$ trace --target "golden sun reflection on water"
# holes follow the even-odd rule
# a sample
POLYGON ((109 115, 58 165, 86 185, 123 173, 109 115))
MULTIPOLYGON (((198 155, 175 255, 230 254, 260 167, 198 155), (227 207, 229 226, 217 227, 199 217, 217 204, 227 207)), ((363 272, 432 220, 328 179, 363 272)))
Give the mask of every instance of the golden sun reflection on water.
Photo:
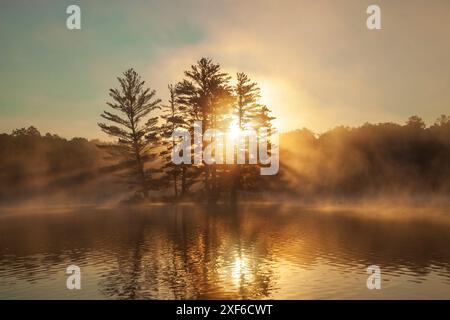
POLYGON ((243 257, 236 257, 236 258, 231 269, 231 278, 234 285, 237 286, 241 285, 242 280, 243 281, 252 281, 247 259, 243 257))
POLYGON ((450 224, 441 222, 376 220, 338 214, 301 211, 296 208, 283 209, 278 206, 248 206, 235 211, 229 208, 157 207, 140 212, 100 211, 34 215, 32 219, 24 215, 3 217, 0 231, 3 237, 0 249, 0 298, 74 298, 75 296, 63 288, 66 280, 65 269, 70 263, 79 265, 83 273, 83 290, 77 293, 76 298, 167 299, 306 299, 362 298, 367 299, 386 298, 449 298, 450 278, 450 258, 448 250, 450 224), (376 292, 366 289, 366 266, 377 263, 382 269, 382 289, 376 292))

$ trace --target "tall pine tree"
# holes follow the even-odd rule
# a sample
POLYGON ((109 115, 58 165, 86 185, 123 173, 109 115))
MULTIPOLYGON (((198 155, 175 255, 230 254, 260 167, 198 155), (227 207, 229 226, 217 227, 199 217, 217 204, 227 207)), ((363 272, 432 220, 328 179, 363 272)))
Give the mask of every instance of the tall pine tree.
MULTIPOLYGON (((223 109, 227 108, 233 100, 232 91, 229 85, 230 76, 226 73, 222 72, 220 65, 213 63, 211 59, 201 58, 196 65, 191 66, 190 70, 184 71, 185 79, 177 84, 177 93, 179 96, 179 100, 183 105, 191 121, 198 120, 202 120, 202 131, 204 132, 210 128, 219 129, 220 120, 219 118, 223 109)), ((217 193, 217 168, 215 164, 210 165, 203 163, 202 167, 204 183, 204 190, 208 198, 216 199, 217 193)), ((207 146, 207 142, 203 142, 203 149, 207 146)))
MULTIPOLYGON (((251 129, 256 130, 255 121, 259 110, 259 106, 257 103, 260 97, 260 89, 257 83, 252 81, 245 73, 237 73, 237 81, 234 88, 234 92, 236 99, 234 110, 234 114, 235 120, 240 131, 242 134, 246 130, 251 129)), ((243 164, 245 165, 237 165, 233 166, 231 172, 232 176, 231 193, 231 199, 233 202, 237 200, 237 194, 242 190, 248 189, 252 188, 254 174, 256 170, 255 165, 243 164)), ((249 149, 245 146, 243 151, 247 154, 249 149)))
POLYGON ((257 102, 260 97, 260 89, 256 82, 252 82, 248 76, 244 73, 237 73, 237 82, 234 88, 234 90, 236 97, 236 101, 235 112, 240 130, 246 129, 250 127, 250 123, 255 116, 258 107, 257 102))
POLYGON ((129 69, 124 72, 122 77, 117 78, 120 84, 120 89, 110 89, 109 94, 113 101, 106 104, 118 113, 104 111, 100 116, 110 123, 98 123, 99 127, 106 133, 111 136, 117 138, 117 143, 105 146, 111 157, 117 160, 127 168, 126 172, 122 175, 122 180, 144 197, 148 197, 148 193, 152 186, 150 182, 150 172, 145 166, 146 163, 154 159, 156 155, 152 147, 157 141, 157 123, 158 119, 156 117, 148 118, 149 114, 159 107, 160 100, 155 98, 156 91, 144 87, 145 81, 144 82, 135 70, 129 69))
POLYGON ((162 179, 165 185, 168 186, 172 185, 175 199, 179 196, 181 187, 181 194, 186 193, 186 164, 176 165, 172 162, 172 152, 179 141, 176 141, 172 135, 175 130, 181 128, 185 128, 187 131, 187 123, 183 117, 183 113, 184 109, 180 106, 177 100, 178 96, 174 86, 170 84, 168 87, 170 96, 168 104, 163 106, 161 118, 163 122, 160 128, 162 139, 162 150, 159 155, 162 157, 163 163, 162 169, 164 173, 162 179))

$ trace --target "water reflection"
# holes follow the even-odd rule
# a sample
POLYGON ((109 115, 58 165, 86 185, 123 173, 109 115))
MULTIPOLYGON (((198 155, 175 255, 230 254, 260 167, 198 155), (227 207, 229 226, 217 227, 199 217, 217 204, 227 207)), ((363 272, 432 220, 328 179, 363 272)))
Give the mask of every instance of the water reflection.
POLYGON ((450 224, 437 221, 369 219, 341 213, 323 213, 292 207, 282 208, 278 205, 249 205, 236 208, 223 206, 209 207, 196 207, 189 205, 179 205, 137 210, 86 209, 67 213, 8 215, 0 216, 0 298, 58 298, 193 299, 241 298, 245 299, 286 298, 449 298, 450 286, 450 224), (70 264, 76 264, 82 268, 82 290, 75 293, 65 289, 65 268, 70 264), (373 263, 379 265, 383 272, 383 289, 378 292, 369 291, 365 286, 366 272, 365 268, 373 263))

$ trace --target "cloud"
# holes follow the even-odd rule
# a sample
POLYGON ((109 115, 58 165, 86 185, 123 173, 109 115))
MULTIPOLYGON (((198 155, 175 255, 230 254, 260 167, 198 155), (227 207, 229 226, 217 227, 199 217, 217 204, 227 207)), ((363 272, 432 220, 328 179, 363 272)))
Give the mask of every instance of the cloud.
POLYGON ((426 4, 420 1, 397 2, 379 1, 382 11, 383 31, 368 31, 365 24, 368 1, 281 1, 223 1, 219 2, 201 2, 203 10, 188 11, 189 20, 197 23, 199 28, 206 30, 206 36, 202 42, 176 49, 161 50, 158 60, 154 65, 165 67, 163 75, 172 82, 180 79, 184 70, 202 56, 208 56, 221 63, 225 70, 233 72, 240 70, 248 73, 255 79, 273 86, 271 95, 277 96, 272 107, 282 123, 289 129, 305 126, 322 131, 339 124, 357 125, 369 121, 404 121, 410 114, 420 114, 430 121, 449 110, 450 94, 445 85, 450 83, 450 64, 446 56, 450 55, 450 46, 444 41, 450 29, 450 19, 446 19, 444 13, 450 9, 450 2, 440 1, 426 4))

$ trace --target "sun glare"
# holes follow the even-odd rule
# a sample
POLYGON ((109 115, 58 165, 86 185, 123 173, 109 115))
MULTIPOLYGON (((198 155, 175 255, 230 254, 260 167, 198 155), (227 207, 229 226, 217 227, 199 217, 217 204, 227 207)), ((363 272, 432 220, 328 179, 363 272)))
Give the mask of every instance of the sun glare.
POLYGON ((228 130, 228 136, 232 139, 237 139, 241 133, 241 129, 240 128, 237 119, 234 119, 231 123, 228 130))
POLYGON ((232 266, 231 274, 231 278, 232 280, 235 284, 239 284, 243 279, 251 277, 250 276, 249 271, 249 267, 247 261, 246 262, 247 259, 243 257, 236 257, 236 258, 232 266))

